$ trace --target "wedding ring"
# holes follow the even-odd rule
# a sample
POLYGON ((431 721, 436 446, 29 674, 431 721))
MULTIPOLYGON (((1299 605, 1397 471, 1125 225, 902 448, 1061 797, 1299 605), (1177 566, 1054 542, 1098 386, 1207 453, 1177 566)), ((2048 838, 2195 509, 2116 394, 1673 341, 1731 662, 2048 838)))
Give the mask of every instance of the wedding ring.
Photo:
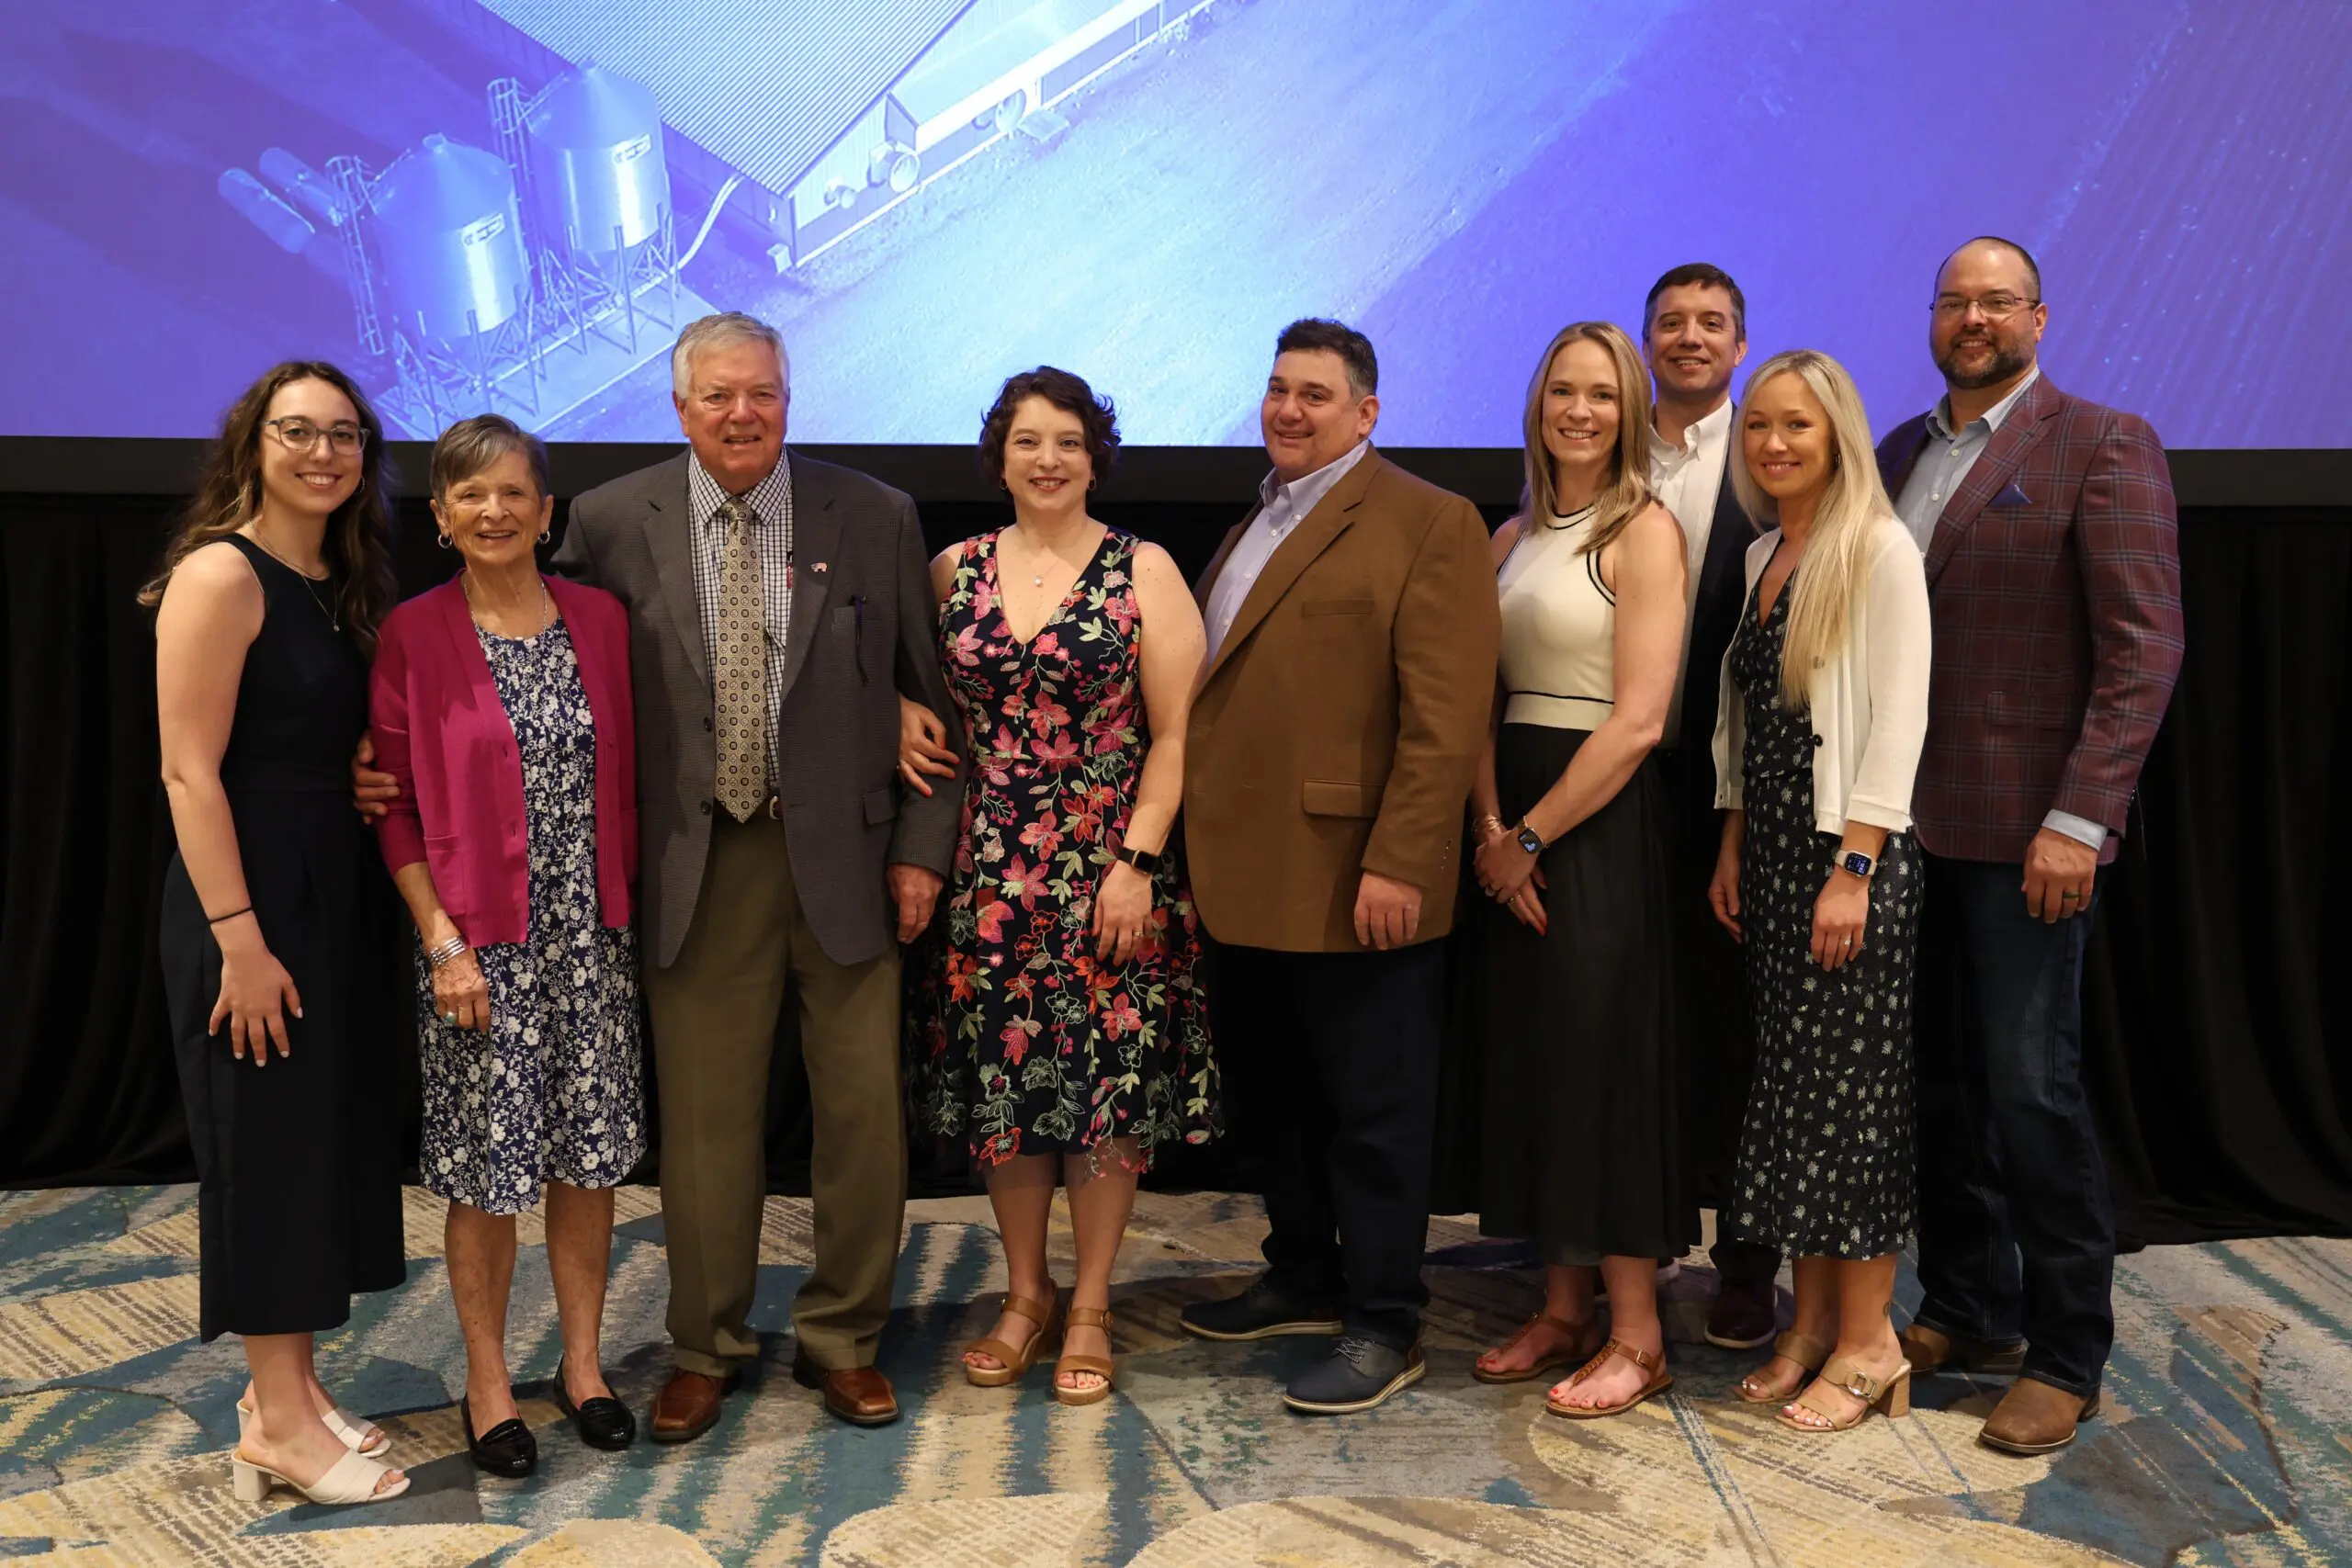
POLYGON ((2064 900, 2078 900, 2080 897, 2079 893, 2075 890, 2069 889, 2062 891, 2061 897, 2064 900))
POLYGON ((444 1022, 454 1026, 458 1021, 458 1014, 454 1010, 444 1011, 442 1017, 444 1022))

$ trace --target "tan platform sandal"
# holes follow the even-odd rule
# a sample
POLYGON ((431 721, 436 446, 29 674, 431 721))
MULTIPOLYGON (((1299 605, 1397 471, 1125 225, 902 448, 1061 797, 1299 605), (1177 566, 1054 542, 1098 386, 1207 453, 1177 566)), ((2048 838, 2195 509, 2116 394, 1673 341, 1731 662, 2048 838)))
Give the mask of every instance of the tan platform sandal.
POLYGON ((1648 1381, 1631 1397, 1611 1406, 1583 1406, 1566 1404, 1555 1397, 1547 1397, 1546 1407, 1552 1414, 1572 1419, 1588 1419, 1615 1416, 1629 1410, 1671 1386, 1674 1378, 1666 1370, 1662 1355, 1653 1355, 1612 1337, 1567 1381, 1572 1387, 1599 1373, 1612 1357, 1622 1356, 1648 1376, 1648 1381))
MULTIPOLYGON (((1113 1361, 1104 1358, 1065 1351, 1055 1365, 1055 1393, 1057 1400, 1066 1405, 1083 1406, 1102 1401, 1113 1392, 1115 1371, 1113 1361), (1064 1372, 1094 1374, 1103 1380, 1092 1388, 1074 1389, 1064 1385, 1060 1380, 1064 1372)), ((1069 1327, 1100 1327, 1108 1339, 1114 1316, 1110 1311, 1071 1306, 1065 1315, 1065 1344, 1069 1327)))
POLYGON ((1892 1418, 1909 1415, 1912 1366, 1905 1359, 1897 1371, 1883 1380, 1871 1377, 1848 1358, 1830 1361, 1814 1388, 1825 1383, 1862 1402, 1862 1407, 1849 1417, 1842 1417, 1811 1402, 1812 1387, 1791 1403, 1829 1423, 1819 1427, 1791 1417, 1786 1408, 1776 1413, 1776 1419, 1793 1429, 1812 1435, 1850 1430, 1875 1410, 1892 1418))
POLYGON ((1506 1355, 1539 1326, 1547 1325, 1569 1337, 1570 1348, 1544 1356, 1525 1369, 1515 1372, 1492 1372, 1486 1368, 1484 1355, 1472 1367, 1472 1376, 1486 1384, 1502 1385, 1535 1381, 1558 1369, 1574 1366, 1592 1355, 1597 1348, 1588 1343, 1600 1333, 1600 1322, 1598 1312, 1580 1324, 1573 1324, 1544 1312, 1539 1312, 1525 1322, 1504 1345, 1488 1355, 1506 1355))
POLYGON ((1781 1334, 1774 1341, 1775 1359, 1787 1359, 1800 1367, 1805 1376, 1797 1386, 1784 1393, 1750 1393, 1750 1381, 1765 1369, 1760 1367, 1742 1379, 1733 1391, 1742 1401, 1752 1404, 1785 1404, 1800 1393, 1806 1382, 1818 1374, 1829 1359, 1831 1348, 1791 1329, 1781 1334))
POLYGON ((971 1385, 986 1388, 1002 1387, 1019 1381, 1032 1370, 1052 1331, 1060 1298, 1057 1289, 1052 1302, 1043 1303, 1009 1292, 1003 1298, 1002 1311, 1026 1317, 1038 1325, 1022 1348, 1016 1348, 992 1337, 978 1338, 966 1345, 961 1355, 985 1354, 1001 1363, 994 1369, 978 1367, 963 1361, 965 1373, 971 1385))

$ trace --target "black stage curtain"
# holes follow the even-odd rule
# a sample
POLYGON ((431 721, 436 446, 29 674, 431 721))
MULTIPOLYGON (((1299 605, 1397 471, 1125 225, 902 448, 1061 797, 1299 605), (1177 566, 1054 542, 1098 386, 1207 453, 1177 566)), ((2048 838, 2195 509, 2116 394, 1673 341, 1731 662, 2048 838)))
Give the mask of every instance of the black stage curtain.
MULTIPOLYGON (((2273 1233, 2352 1234, 2352 1058, 2346 1050, 2347 986, 2327 984, 2352 942, 2344 902, 2328 895, 2352 878, 2352 829, 2336 807, 2352 786, 2352 512, 2200 512, 2183 516, 2188 664, 2145 776, 2135 822, 2100 898, 2086 998, 2087 1083, 2103 1129, 2122 1232, 2131 1242, 2169 1242, 2273 1233)), ((154 909, 172 837, 157 784, 151 624, 132 597, 153 565, 172 506, 161 499, 0 497, 0 1187, 190 1179, 154 949, 154 909)), ((1264 1104, 1248 1063, 1227 1063, 1234 1134, 1217 1146, 1173 1151, 1154 1179, 1171 1185, 1252 1187, 1280 1108, 1264 1104)), ((1204 567, 1231 513, 1228 508, 1132 503, 1102 507, 1106 519, 1164 544, 1189 573, 1204 567)), ((808 1132, 805 1084, 787 1034, 770 1092, 771 1179, 777 1190, 806 1190, 808 1132)), ((1440 1208, 1476 1206, 1475 1062, 1456 1059, 1441 1137, 1440 1208)), ((453 569, 420 506, 405 512, 398 552, 404 592, 420 592, 453 569)), ((941 504, 925 510, 935 545, 1000 524, 998 507, 941 504)), ((963 1173, 922 1150, 917 1190, 956 1186, 963 1173)))

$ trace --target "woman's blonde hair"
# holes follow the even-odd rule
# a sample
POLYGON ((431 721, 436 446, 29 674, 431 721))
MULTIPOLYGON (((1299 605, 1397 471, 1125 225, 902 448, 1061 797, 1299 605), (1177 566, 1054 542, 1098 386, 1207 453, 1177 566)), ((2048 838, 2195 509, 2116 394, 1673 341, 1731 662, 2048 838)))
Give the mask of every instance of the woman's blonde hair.
POLYGON ((1778 525, 1778 503, 1762 491, 1745 459, 1745 435, 1748 412, 1759 389, 1785 374, 1797 377, 1826 412, 1832 437, 1830 475, 1815 512, 1792 600, 1781 668, 1782 701, 1792 705, 1809 705, 1811 675, 1842 651, 1849 637, 1853 604, 1862 592, 1870 567, 1869 541, 1874 523, 1894 517, 1894 509, 1879 475, 1867 416, 1853 378, 1838 362, 1816 350, 1792 350, 1774 355, 1752 374, 1746 385, 1733 436, 1742 444, 1742 459, 1732 466, 1732 482, 1740 506, 1760 525, 1778 525))
POLYGON ((1527 392, 1522 423, 1524 462, 1523 528, 1532 528, 1544 519, 1558 514, 1552 458, 1544 436, 1543 408, 1554 360, 1566 346, 1578 341, 1593 343, 1610 355, 1617 370, 1620 421, 1610 478, 1596 495, 1594 523, 1583 547, 1588 554, 1609 544, 1653 499, 1648 480, 1652 417, 1648 373, 1632 339, 1619 327, 1604 321, 1574 321, 1555 335, 1538 361, 1527 392))

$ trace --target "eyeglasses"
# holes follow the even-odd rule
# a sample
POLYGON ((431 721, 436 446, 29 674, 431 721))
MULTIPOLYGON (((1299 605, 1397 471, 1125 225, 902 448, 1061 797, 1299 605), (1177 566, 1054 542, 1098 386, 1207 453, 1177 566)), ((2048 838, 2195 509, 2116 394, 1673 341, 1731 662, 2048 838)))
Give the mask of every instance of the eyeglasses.
POLYGON ((360 454, 366 446, 367 431, 362 427, 349 423, 322 427, 306 419, 294 416, 285 416, 262 422, 265 428, 270 429, 277 441, 290 451, 300 454, 314 453, 322 436, 335 456, 348 457, 360 454))
POLYGON ((1975 299, 1950 294, 1939 295, 1932 301, 1931 310, 1939 320, 1956 321, 1964 317, 1972 307, 1979 310, 1985 321, 1995 322, 2006 321, 2026 309, 2040 303, 2039 299, 2027 298, 2006 292, 1997 292, 1975 299))

